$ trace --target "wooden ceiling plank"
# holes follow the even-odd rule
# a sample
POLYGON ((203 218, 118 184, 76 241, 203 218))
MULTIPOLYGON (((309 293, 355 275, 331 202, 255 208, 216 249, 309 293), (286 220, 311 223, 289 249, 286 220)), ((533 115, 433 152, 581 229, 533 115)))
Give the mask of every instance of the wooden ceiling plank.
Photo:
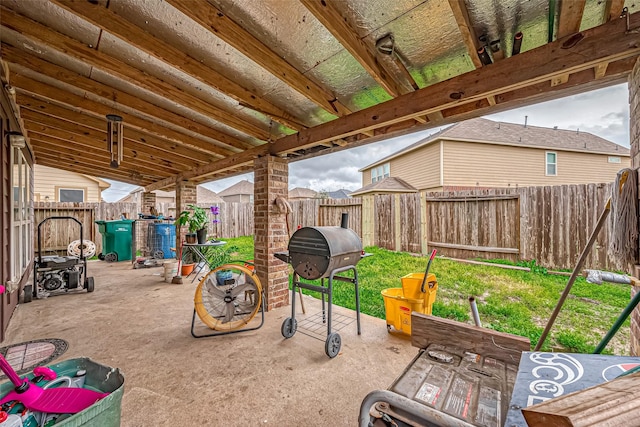
POLYGON ((480 44, 470 20, 469 14, 464 1, 458 0, 449 0, 449 4, 457 24, 464 43, 467 49, 470 58, 476 68, 481 68, 483 65, 478 55, 478 51, 480 44))
POLYGON ((110 179, 142 186, 149 185, 148 183, 153 181, 153 177, 145 177, 141 174, 128 173, 125 171, 118 171, 118 169, 107 169, 91 167, 85 165, 82 159, 69 158, 65 155, 43 149, 41 153, 36 156, 36 163, 55 168, 102 178, 110 179))
MULTIPOLYGON (((207 66, 169 43, 154 36, 114 12, 103 4, 95 3, 84 0, 51 0, 52 2, 131 44, 141 50, 191 76, 259 112, 264 112, 280 123, 295 130, 299 130, 305 128, 301 120, 263 98, 259 97, 252 91, 235 82, 231 79, 207 66)), ((207 8, 205 1, 195 2, 189 1, 189 9, 200 11, 207 8)), ((199 22, 205 18, 196 16, 194 20, 209 29, 210 27, 199 22)), ((330 93, 328 99, 335 99, 330 93)), ((220 37, 220 33, 214 32, 216 36, 220 37)), ((246 43, 250 41, 245 39, 241 41, 246 43)), ((289 69, 280 71, 289 73, 289 69)), ((307 83, 312 83, 302 76, 307 83)))
MULTIPOLYGON (((13 74, 11 82, 15 87, 25 91, 29 91, 59 102, 77 107, 101 118, 109 114, 119 114, 123 119, 125 132, 131 128, 136 128, 141 131, 146 132, 161 138, 172 140, 187 147, 201 151, 212 157, 217 158, 223 157, 220 151, 231 154, 226 150, 222 149, 209 142, 196 139, 148 120, 137 117, 127 112, 80 96, 67 91, 30 78, 19 74, 13 74)), ((106 129, 106 117, 104 124, 106 129)))
POLYGON ((168 110, 163 109, 143 100, 138 96, 127 93, 111 87, 29 54, 8 44, 2 43, 2 51, 6 61, 16 64, 88 92, 151 116, 220 142, 220 148, 228 151, 221 151, 220 155, 226 155, 239 150, 253 147, 253 145, 168 110))
MULTIPOLYGON (((80 146, 69 145, 65 147, 60 144, 50 142, 40 138, 38 134, 30 133, 30 141, 37 153, 42 149, 48 149, 54 152, 66 155, 82 158, 88 167, 97 167, 101 165, 109 167, 111 159, 109 154, 96 151, 88 152, 80 146)), ((126 156, 120 164, 118 169, 127 170, 135 170, 143 174, 151 176, 157 176, 160 180, 168 176, 175 175, 176 171, 165 171, 161 168, 155 167, 150 167, 137 160, 126 156)))
MULTIPOLYGON (((42 142, 59 147, 65 153, 67 150, 104 155, 109 155, 106 145, 90 138, 79 135, 72 134, 60 129, 51 129, 36 121, 32 121, 26 119, 25 127, 29 135, 30 140, 35 139, 42 142)), ((134 162, 142 167, 152 169, 169 174, 177 174, 186 168, 179 168, 174 164, 169 161, 163 161, 132 149, 125 141, 124 146, 124 159, 130 162, 134 162)))
POLYGON ((340 116, 349 114, 350 110, 336 99, 335 95, 306 76, 274 51, 213 5, 207 2, 195 2, 191 0, 167 0, 167 2, 194 21, 259 65, 298 92, 330 113, 340 116))
MULTIPOLYGON (((368 129, 372 129, 458 104, 471 102, 507 91, 549 80, 557 76, 592 68, 599 63, 633 57, 638 57, 640 53, 640 34, 631 32, 627 33, 625 22, 616 20, 580 33, 581 42, 575 43, 571 40, 559 40, 511 57, 489 67, 481 68, 388 101, 383 104, 353 113, 347 118, 339 118, 331 122, 281 138, 269 146, 271 154, 276 154, 315 142, 322 142, 345 137, 368 129)), ((640 14, 631 14, 629 17, 633 28, 640 23, 640 14)))
POLYGON ((177 179, 187 179, 196 178, 202 176, 206 176, 216 172, 232 169, 252 162, 258 157, 263 156, 269 153, 269 145, 262 145, 254 148, 202 166, 180 174, 175 177, 168 178, 164 180, 145 186, 145 191, 151 191, 165 188, 174 184, 177 179))
POLYGON ((607 22, 607 21, 619 18, 624 7, 625 0, 606 0, 605 5, 603 16, 603 22, 607 22))
POLYGON ((363 67, 391 96, 396 97, 407 92, 403 87, 402 83, 395 80, 393 74, 384 68, 384 64, 378 61, 372 49, 363 42, 358 36, 349 19, 342 15, 339 10, 335 7, 336 2, 332 0, 299 0, 363 67))
MULTIPOLYGON (((161 139, 133 129, 129 129, 124 135, 125 141, 130 141, 137 147, 144 150, 154 150, 160 154, 171 155, 174 162, 188 166, 194 167, 211 161, 211 157, 205 154, 168 140, 161 139)), ((17 101, 22 110, 27 109, 40 112, 67 122, 74 124, 71 128, 77 128, 88 127, 106 133, 106 128, 105 121, 86 114, 86 113, 55 104, 48 100, 43 100, 31 94, 21 91, 17 93, 17 101)), ((60 123, 57 127, 61 127, 60 123)))
POLYGON ((586 0, 561 0, 560 5, 560 11, 558 21, 557 39, 559 39, 579 32, 586 2, 586 0))
POLYGON ((604 62, 606 63, 597 64, 594 68, 594 77, 595 79, 599 79, 605 76, 607 71, 608 63, 604 62))
POLYGON ((46 46, 105 71, 121 80, 131 82, 161 97, 169 98, 175 102, 238 130, 238 131, 265 141, 269 136, 266 130, 245 120, 233 113, 217 107, 206 101, 187 93, 171 84, 149 74, 142 70, 129 65, 100 51, 87 46, 81 42, 53 30, 46 26, 19 14, 10 9, 0 6, 1 22, 3 27, 16 31, 46 46))

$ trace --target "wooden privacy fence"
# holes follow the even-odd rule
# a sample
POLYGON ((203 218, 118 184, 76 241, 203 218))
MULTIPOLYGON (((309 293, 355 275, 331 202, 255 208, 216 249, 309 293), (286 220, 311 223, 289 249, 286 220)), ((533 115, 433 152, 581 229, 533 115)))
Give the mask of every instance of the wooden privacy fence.
MULTIPOLYGON (((610 196, 611 184, 589 184, 522 188, 393 195, 382 195, 363 197, 363 229, 362 234, 364 245, 374 245, 393 250, 425 253, 434 248, 441 254, 451 257, 520 260, 535 260, 538 264, 551 268, 573 268, 610 196)), ((609 255, 608 248, 613 224, 609 221, 599 234, 586 262, 585 267, 612 270, 625 268, 609 255)))
MULTIPOLYGON (((499 258, 513 260, 535 260, 541 265, 551 268, 572 268, 585 245, 610 194, 611 184, 590 184, 547 187, 531 187, 468 191, 368 196, 349 199, 310 199, 290 202, 292 210, 289 216, 290 234, 299 226, 313 226, 340 225, 341 213, 349 213, 349 225, 363 240, 363 245, 374 245, 394 250, 425 254, 434 247, 443 255, 462 258, 499 258)), ((117 219, 123 214, 129 218, 137 218, 138 206, 131 203, 59 203, 37 202, 35 206, 35 226, 46 217, 54 215, 68 215, 78 218, 85 226, 85 237, 95 242, 101 252, 101 238, 94 221, 117 219)), ((220 238, 254 235, 253 203, 218 203, 220 210, 219 223, 208 222, 208 235, 220 238)), ((610 220, 598 236, 586 262, 586 267, 612 270, 623 269, 607 252, 612 231, 610 220)), ((77 228, 51 223, 43 231, 43 246, 64 249, 72 241, 77 239, 77 228)), ((175 204, 157 204, 158 212, 175 218, 175 204)), ((210 221, 215 218, 209 213, 210 221)), ((138 240, 145 238, 139 234, 138 240)), ((198 205, 207 208, 208 204, 198 205)))

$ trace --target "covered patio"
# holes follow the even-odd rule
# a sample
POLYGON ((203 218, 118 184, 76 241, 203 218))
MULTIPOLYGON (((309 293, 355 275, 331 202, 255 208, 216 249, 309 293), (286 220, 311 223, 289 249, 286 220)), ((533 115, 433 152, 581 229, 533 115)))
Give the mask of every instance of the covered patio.
MULTIPOLYGON (((281 322, 292 314, 289 306, 266 312, 264 327, 254 331, 195 340, 190 333, 194 293, 197 282, 178 285, 164 282, 157 268, 132 270, 129 263, 109 264, 97 261, 89 263, 88 269, 96 282, 96 292, 56 296, 19 305, 15 312, 4 345, 39 339, 56 338, 68 341, 69 348, 60 359, 88 357, 101 364, 121 369, 125 376, 125 390, 122 406, 122 427, 207 425, 234 426, 332 426, 357 424, 359 405, 370 390, 387 388, 419 350, 405 337, 387 333, 385 320, 362 315, 362 335, 357 335, 355 321, 340 331, 343 343, 341 352, 332 360, 324 353, 324 342, 299 332, 286 341, 280 333, 281 322)), ((305 297, 307 316, 317 314, 321 309, 319 300, 305 297)), ((337 312, 353 320, 356 312, 336 307, 337 312)), ((210 331, 196 319, 197 332, 204 333, 210 331)), ((306 317, 299 310, 296 315, 300 322, 306 317)))

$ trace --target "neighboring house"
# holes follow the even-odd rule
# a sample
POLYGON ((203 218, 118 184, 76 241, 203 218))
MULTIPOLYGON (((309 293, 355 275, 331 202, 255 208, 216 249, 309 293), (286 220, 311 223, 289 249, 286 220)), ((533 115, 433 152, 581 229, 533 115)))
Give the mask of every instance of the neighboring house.
POLYGON ((306 188, 296 187, 288 192, 288 198, 290 201, 301 200, 305 200, 310 199, 317 198, 318 194, 316 191, 306 188))
POLYGON ((335 199, 346 199, 352 197, 350 196, 351 192, 348 190, 344 189, 340 189, 335 191, 330 191, 326 193, 328 197, 328 198, 335 199))
POLYGON ((222 198, 226 202, 254 202, 254 195, 253 193, 254 187, 253 183, 247 180, 243 180, 239 182, 218 193, 218 196, 222 198))
POLYGON ((34 168, 34 200, 42 202, 101 202, 102 198, 101 193, 110 187, 110 184, 100 179, 87 175, 67 171, 36 164, 34 168))
POLYGON ((614 181, 617 172, 621 169, 630 167, 630 150, 624 147, 586 132, 546 128, 491 121, 487 119, 478 118, 459 123, 418 142, 361 169, 363 187, 350 194, 352 196, 382 192, 417 191, 450 191, 479 188, 599 183, 614 181), (390 177, 401 181, 391 183, 387 181, 382 187, 374 185, 390 177))

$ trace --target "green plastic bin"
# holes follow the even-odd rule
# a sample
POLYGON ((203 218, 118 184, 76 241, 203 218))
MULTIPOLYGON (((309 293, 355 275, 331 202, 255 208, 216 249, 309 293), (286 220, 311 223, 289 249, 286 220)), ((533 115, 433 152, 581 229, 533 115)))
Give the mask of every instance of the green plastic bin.
MULTIPOLYGON (((65 419, 55 423, 55 427, 62 426, 70 427, 83 426, 106 427, 119 427, 121 418, 121 403, 124 390, 124 376, 117 368, 113 368, 99 364, 88 358, 76 358, 48 366, 60 376, 67 375, 73 377, 78 370, 86 370, 85 387, 97 391, 110 394, 84 410, 65 419)), ((8 381, 0 385, 0 395, 4 395, 13 389, 13 384, 8 381)), ((32 379, 33 374, 27 376, 32 379)))
POLYGON ((97 256, 101 259, 109 262, 129 260, 132 260, 132 233, 135 220, 118 220, 108 221, 98 220, 94 222, 99 226, 99 231, 102 235, 102 253, 97 256))

